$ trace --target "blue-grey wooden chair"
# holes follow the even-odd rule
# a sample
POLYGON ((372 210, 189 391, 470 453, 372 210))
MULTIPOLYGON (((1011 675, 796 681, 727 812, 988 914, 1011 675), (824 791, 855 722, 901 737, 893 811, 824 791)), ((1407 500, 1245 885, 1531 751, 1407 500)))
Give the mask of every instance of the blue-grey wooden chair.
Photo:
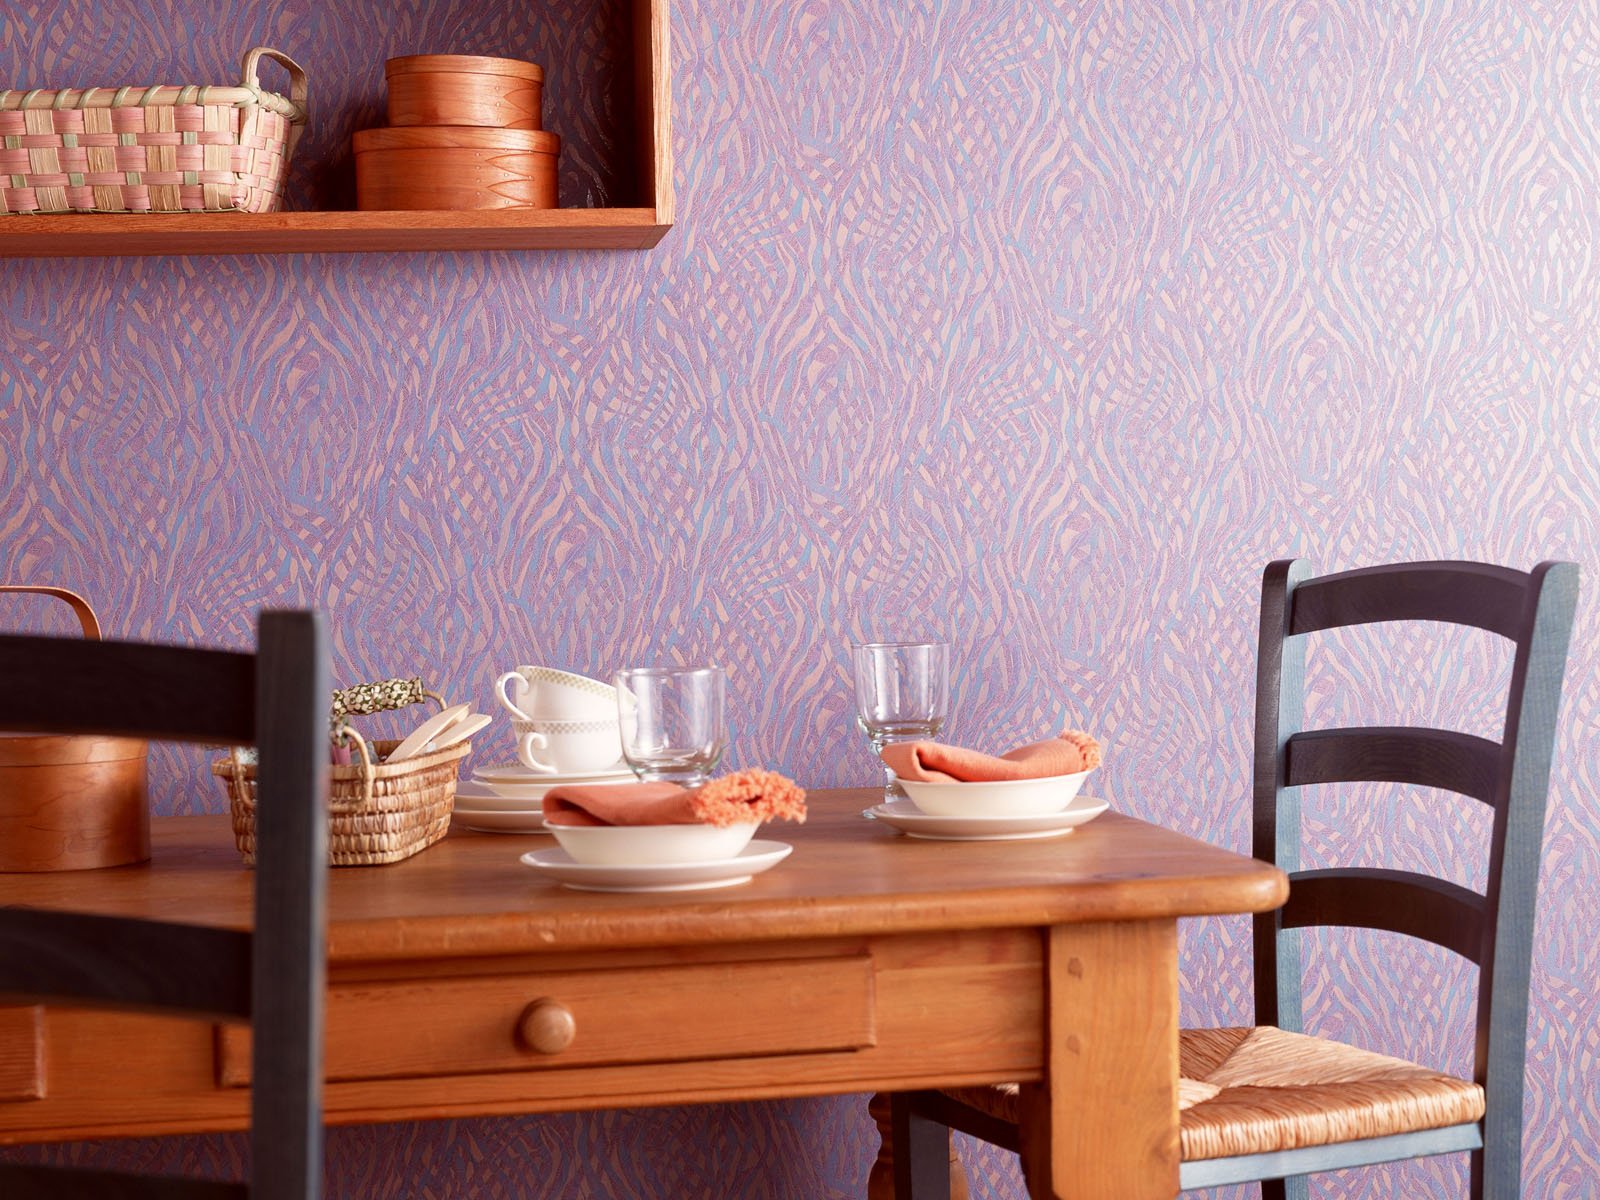
MULTIPOLYGON (((1520 1195, 1522 1110, 1531 946, 1547 792, 1561 688, 1579 584, 1576 564, 1545 561, 1528 572, 1466 561, 1395 564, 1314 577, 1304 561, 1279 560, 1266 567, 1263 584, 1257 679, 1252 852, 1291 874, 1290 899, 1281 910, 1254 918, 1256 1027, 1230 1030, 1182 1030, 1180 1037, 1181 1186, 1184 1190, 1261 1180, 1266 1200, 1307 1196, 1307 1175, 1320 1171, 1451 1152, 1470 1151, 1472 1200, 1512 1200, 1520 1195), (1479 976, 1474 1075, 1468 1081, 1299 1032, 1302 1022, 1300 928, 1341 925, 1386 930, 1425 939, 1477 963, 1479 976), (1498 742, 1461 732, 1409 727, 1301 729, 1306 636, 1338 627, 1393 621, 1447 622, 1489 630, 1515 646, 1502 734, 1498 742), (1389 869, 1300 870, 1300 788, 1358 781, 1391 782, 1444 789, 1480 801, 1493 811, 1485 893, 1431 876, 1389 869)), ((1017 1151, 1023 1091, 1004 1086, 897 1094, 891 1099, 896 1200, 948 1200, 949 1127, 1017 1151)))
POLYGON ((256 654, 107 641, 0 636, 0 729, 23 732, 95 733, 217 744, 256 744, 259 750, 254 932, 11 906, 0 908, 0 1003, 52 1001, 252 1023, 251 1174, 249 1184, 18 1164, 0 1164, 0 1195, 9 1200, 156 1200, 317 1200, 322 1180, 321 1068, 325 946, 328 654, 322 620, 311 612, 264 612, 256 654))

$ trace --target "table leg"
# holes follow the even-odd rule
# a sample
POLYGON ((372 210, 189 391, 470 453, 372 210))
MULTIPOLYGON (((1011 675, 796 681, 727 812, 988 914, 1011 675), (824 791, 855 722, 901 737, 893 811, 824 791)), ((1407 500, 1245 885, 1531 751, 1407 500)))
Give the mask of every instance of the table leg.
POLYGON ((1037 1200, 1169 1200, 1177 1194, 1179 1161, 1177 940, 1175 919, 1064 925, 1049 929, 1046 944, 1047 1041, 1045 1082, 1023 1086, 1021 1152, 1030 1194, 1037 1200))

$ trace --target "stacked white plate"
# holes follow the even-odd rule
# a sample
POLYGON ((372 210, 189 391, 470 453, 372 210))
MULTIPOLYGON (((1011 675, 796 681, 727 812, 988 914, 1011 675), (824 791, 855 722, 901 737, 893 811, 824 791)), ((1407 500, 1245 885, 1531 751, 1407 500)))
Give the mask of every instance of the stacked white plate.
POLYGON ((544 831, 542 801, 545 793, 562 784, 603 784, 633 782, 634 775, 620 762, 615 767, 590 772, 563 774, 539 773, 519 764, 500 765, 475 771, 472 779, 458 782, 454 805, 455 824, 471 830, 492 833, 532 833, 544 831))

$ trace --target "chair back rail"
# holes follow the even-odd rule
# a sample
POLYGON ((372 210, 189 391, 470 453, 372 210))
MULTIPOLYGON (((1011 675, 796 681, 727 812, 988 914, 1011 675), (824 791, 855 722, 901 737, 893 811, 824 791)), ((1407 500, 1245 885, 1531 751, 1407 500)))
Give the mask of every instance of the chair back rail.
POLYGON ((1296 635, 1350 625, 1409 620, 1427 620, 1479 627, 1516 642, 1525 624, 1523 608, 1527 594, 1529 574, 1499 565, 1467 562, 1418 562, 1380 565, 1312 578, 1294 588, 1293 615, 1287 633, 1296 635))
POLYGON ((1356 927, 1389 931, 1428 941, 1477 963, 1482 949, 1486 918, 1484 898, 1476 892, 1446 880, 1405 871, 1369 868, 1341 868, 1295 872, 1290 877, 1290 897, 1281 914, 1282 929, 1328 926, 1356 927))
POLYGON ((1473 1196, 1511 1197, 1519 1186, 1522 1091, 1534 908, 1555 724, 1580 579, 1576 564, 1544 562, 1527 573, 1488 564, 1432 562, 1375 567, 1312 578, 1308 563, 1279 559, 1264 572, 1257 685, 1253 852, 1291 873, 1291 899, 1282 911, 1254 918, 1256 1022, 1297 1030, 1302 1026, 1300 939, 1293 931, 1310 925, 1337 924, 1386 929, 1426 939, 1463 955, 1480 966, 1474 1074, 1488 1096, 1483 1149, 1472 1155, 1473 1196), (1500 743, 1458 732, 1409 728, 1302 730, 1306 634, 1356 624, 1417 620, 1446 622, 1486 629, 1513 642, 1515 650, 1500 743), (1494 809, 1484 894, 1405 872, 1368 870, 1300 871, 1301 786, 1357 781, 1398 782, 1442 788, 1482 800, 1494 809))
POLYGON ((0 1164, 0 1195, 10 1200, 249 1200, 251 1193, 248 1185, 230 1182, 154 1176, 142 1176, 110 1171, 52 1168, 19 1164, 0 1164))
POLYGON ((244 932, 73 912, 64 912, 0 907, 0 999, 61 1001, 126 1009, 204 1015, 216 1020, 246 1020, 251 1014, 251 936, 244 932))
POLYGON ((0 729, 16 732, 73 732, 219 744, 247 744, 255 740, 255 654, 135 643, 4 635, 0 637, 0 679, 27 681, 0 690, 0 729))
POLYGON ((1444 789, 1494 805, 1502 778, 1500 744, 1464 732, 1412 727, 1361 727, 1301 731, 1286 738, 1285 787, 1344 782, 1393 782, 1444 789))

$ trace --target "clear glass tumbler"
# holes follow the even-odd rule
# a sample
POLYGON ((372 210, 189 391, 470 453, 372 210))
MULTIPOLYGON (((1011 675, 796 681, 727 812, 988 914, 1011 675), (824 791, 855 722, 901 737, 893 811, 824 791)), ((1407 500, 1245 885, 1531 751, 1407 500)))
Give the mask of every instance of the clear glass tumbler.
MULTIPOLYGON (((885 642, 852 645, 853 670, 858 723, 876 754, 886 745, 896 742, 937 739, 948 713, 949 685, 949 644, 942 642, 885 642)), ((884 766, 886 800, 904 796, 891 770, 884 766)))
POLYGON ((615 675, 624 758, 637 777, 646 781, 668 781, 695 788, 708 780, 726 748, 725 700, 726 676, 721 667, 684 668, 652 667, 623 669, 615 675))

